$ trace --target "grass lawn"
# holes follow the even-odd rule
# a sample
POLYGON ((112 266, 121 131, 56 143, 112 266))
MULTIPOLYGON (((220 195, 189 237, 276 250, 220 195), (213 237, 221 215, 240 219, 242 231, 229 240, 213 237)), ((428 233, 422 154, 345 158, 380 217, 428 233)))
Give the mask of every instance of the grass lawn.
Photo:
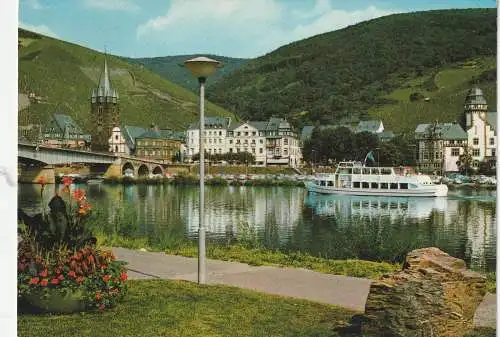
POLYGON ((19 315, 18 320, 18 336, 103 336, 144 336, 279 336, 340 336, 332 329, 347 325, 354 312, 332 306, 299 300, 288 299, 225 286, 199 286, 194 283, 179 281, 151 280, 129 281, 129 292, 124 301, 110 312, 66 315, 19 315))

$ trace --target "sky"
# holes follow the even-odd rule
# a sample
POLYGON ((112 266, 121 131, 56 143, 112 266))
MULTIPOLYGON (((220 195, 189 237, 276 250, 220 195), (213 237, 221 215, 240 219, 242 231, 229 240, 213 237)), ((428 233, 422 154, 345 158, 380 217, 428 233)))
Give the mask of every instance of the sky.
POLYGON ((394 0, 227 0, 20 0, 19 15, 19 26, 101 51, 105 49, 112 54, 131 57, 148 57, 193 54, 214 54, 224 56, 250 58, 261 56, 291 42, 338 29, 363 21, 395 13, 435 9, 496 7, 496 0, 416 0, 412 1, 394 0))

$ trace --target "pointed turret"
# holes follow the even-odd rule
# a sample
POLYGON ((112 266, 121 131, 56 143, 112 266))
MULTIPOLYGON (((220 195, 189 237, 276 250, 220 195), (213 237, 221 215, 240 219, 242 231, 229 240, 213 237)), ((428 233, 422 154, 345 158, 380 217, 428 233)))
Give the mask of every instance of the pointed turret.
POLYGON ((100 76, 98 88, 93 89, 92 94, 92 103, 99 102, 109 102, 116 103, 119 97, 117 90, 111 87, 111 82, 109 76, 109 72, 107 63, 106 54, 105 53, 104 63, 104 67, 103 71, 100 76))
POLYGON ((465 128, 467 129, 473 126, 474 122, 473 114, 479 114, 479 116, 484 117, 488 109, 487 102, 481 89, 476 86, 468 91, 464 104, 465 124, 465 128))

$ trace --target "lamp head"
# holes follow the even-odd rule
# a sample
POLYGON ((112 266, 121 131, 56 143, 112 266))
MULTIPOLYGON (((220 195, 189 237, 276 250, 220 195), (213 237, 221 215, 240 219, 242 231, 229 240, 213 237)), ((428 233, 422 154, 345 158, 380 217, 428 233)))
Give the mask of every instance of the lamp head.
POLYGON ((222 63, 218 61, 206 57, 200 56, 202 57, 197 57, 185 61, 184 64, 196 78, 205 78, 215 73, 216 69, 222 66, 222 63))

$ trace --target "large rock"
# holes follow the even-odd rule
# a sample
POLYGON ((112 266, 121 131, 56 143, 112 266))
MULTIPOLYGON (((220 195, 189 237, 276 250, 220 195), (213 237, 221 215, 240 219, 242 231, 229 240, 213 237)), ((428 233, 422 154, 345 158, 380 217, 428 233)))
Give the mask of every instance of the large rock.
POLYGON ((362 332, 369 335, 377 336, 420 337, 424 336, 455 337, 460 336, 473 328, 473 319, 476 309, 481 302, 486 292, 485 277, 478 273, 467 270, 464 261, 453 257, 436 248, 424 248, 412 251, 408 255, 403 269, 372 283, 365 307, 365 315, 360 321, 362 332))

